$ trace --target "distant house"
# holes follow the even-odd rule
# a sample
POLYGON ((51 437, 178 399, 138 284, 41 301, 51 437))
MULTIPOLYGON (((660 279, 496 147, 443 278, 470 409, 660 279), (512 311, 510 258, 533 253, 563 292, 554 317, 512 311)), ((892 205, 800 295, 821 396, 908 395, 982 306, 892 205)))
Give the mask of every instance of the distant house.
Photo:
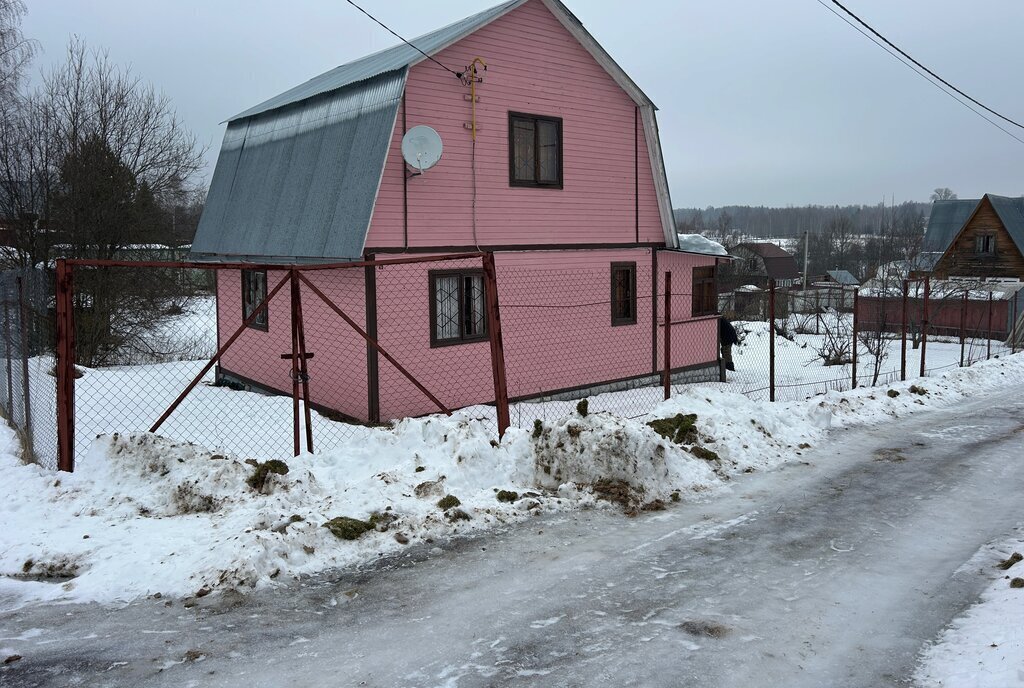
POLYGON ((984 279, 1013 279, 1024 280, 1024 198, 1012 198, 987 194, 980 199, 940 201, 934 203, 922 250, 942 254, 932 271, 937 278, 964 277, 984 279))
POLYGON ((719 287, 721 291, 732 291, 741 286, 753 285, 762 289, 769 287, 769 280, 774 280, 777 287, 790 287, 800 283, 801 273, 794 256, 776 244, 765 242, 749 242, 739 244, 731 249, 730 253, 735 259, 731 266, 723 268, 719 287))
MULTIPOLYGON (((683 374, 718 379, 716 269, 721 257, 681 248, 676 235, 653 103, 558 0, 512 0, 410 41, 336 68, 230 118, 192 250, 193 258, 289 265, 489 251, 495 255, 510 398, 527 399, 602 387, 648 384, 659 368, 659 294, 664 292, 661 274, 671 269, 679 297, 672 310, 673 365, 683 374), (445 144, 438 166, 422 174, 410 171, 402 156, 402 136, 416 124, 434 127, 445 144), (478 57, 487 62, 474 88, 436 63, 468 70, 478 57)), ((419 262, 407 268, 324 271, 316 279, 334 281, 323 287, 399 361, 416 361, 415 373, 426 387, 457 388, 444 403, 453 408, 493 401, 482 270, 437 270, 419 262)), ((374 421, 430 412, 436 409, 358 337, 319 336, 310 366, 313 405, 352 419, 374 421)), ((264 343, 224 354, 217 375, 257 389, 287 393, 292 385, 288 363, 280 358, 291 337, 287 302, 273 302, 247 335, 264 343)), ((275 275, 249 269, 218 280, 218 328, 224 338, 263 300, 275 275)), ((337 317, 314 299, 302 306, 307 322, 336 322, 337 317)))
POLYGON ((848 287, 859 286, 860 282, 853 274, 846 270, 836 270, 827 270, 824 276, 813 279, 811 284, 825 286, 843 286, 848 287))

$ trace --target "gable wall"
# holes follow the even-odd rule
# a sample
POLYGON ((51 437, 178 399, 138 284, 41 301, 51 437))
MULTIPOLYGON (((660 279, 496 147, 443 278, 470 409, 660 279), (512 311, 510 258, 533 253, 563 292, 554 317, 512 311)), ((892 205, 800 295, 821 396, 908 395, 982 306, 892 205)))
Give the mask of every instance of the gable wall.
POLYGON ((987 197, 982 203, 976 214, 971 218, 940 260, 934 271, 935 275, 942 278, 952 276, 997 277, 1015 277, 1024 279, 1024 259, 1003 225, 987 197), (976 253, 976 240, 979 234, 994 234, 996 243, 994 256, 984 256, 976 253))
POLYGON ((632 100, 538 0, 533 0, 436 55, 440 62, 460 71, 477 55, 488 61, 483 83, 478 84, 476 164, 476 237, 473 232, 472 141, 465 124, 471 121, 470 89, 433 62, 425 61, 411 68, 406 88, 405 113, 400 109, 366 245, 368 249, 404 247, 406 241, 403 225, 403 179, 406 173, 400 150, 404 116, 407 129, 423 123, 437 129, 445 145, 441 163, 425 174, 407 180, 408 247, 629 243, 636 241, 635 138, 639 171, 639 242, 665 243, 642 120, 632 100), (563 117, 563 190, 509 186, 508 111, 563 117))

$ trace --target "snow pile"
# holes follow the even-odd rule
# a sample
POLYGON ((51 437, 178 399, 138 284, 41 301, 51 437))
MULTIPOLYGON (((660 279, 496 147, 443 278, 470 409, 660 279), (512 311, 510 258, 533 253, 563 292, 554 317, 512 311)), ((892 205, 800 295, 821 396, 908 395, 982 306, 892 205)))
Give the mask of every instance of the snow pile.
POLYGON ((983 594, 980 602, 971 608, 942 633, 937 642, 923 652, 915 676, 915 683, 923 687, 970 686, 977 688, 1005 688, 1024 685, 1024 630, 1018 621, 1024 616, 1024 565, 1014 553, 1024 552, 1024 538, 1017 538, 992 551, 985 551, 979 562, 983 568, 1000 574, 983 594), (1012 587, 1014 579, 1020 587, 1012 587))
POLYGON ((0 598, 113 601, 158 593, 184 597, 233 588, 243 592, 336 567, 357 566, 415 544, 426 545, 544 513, 583 508, 624 508, 629 513, 700 498, 737 475, 800 460, 804 451, 823 442, 830 427, 890 419, 927 407, 947 405, 979 390, 1024 382, 1024 357, 1012 357, 917 382, 837 393, 791 403, 756 402, 721 385, 686 387, 647 417, 629 420, 606 413, 588 413, 585 403, 563 418, 528 429, 511 428, 499 443, 486 425, 465 414, 402 420, 392 428, 360 428, 353 438, 323 454, 306 454, 277 464, 228 455, 147 434, 100 436, 72 475, 53 473, 19 461, 15 433, 0 425, 0 520, 5 526, 0 544, 0 598))
POLYGON ((698 234, 678 234, 678 250, 694 253, 718 256, 727 256, 729 255, 723 245, 710 239, 698 234))

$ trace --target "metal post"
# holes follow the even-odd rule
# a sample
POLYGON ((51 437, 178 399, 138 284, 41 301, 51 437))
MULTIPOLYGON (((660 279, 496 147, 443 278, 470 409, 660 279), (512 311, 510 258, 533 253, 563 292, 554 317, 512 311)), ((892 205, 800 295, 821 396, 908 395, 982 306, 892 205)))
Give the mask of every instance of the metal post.
POLYGON ((924 277, 924 290, 922 311, 921 334, 920 361, 920 369, 919 376, 923 378, 926 374, 926 353, 929 322, 930 277, 924 277))
MULTIPOLYGON (((858 337, 859 320, 858 315, 858 297, 859 289, 854 287, 853 298, 853 313, 852 336, 852 359, 851 363, 852 371, 852 379, 851 388, 854 389, 858 386, 857 371, 858 337)), ((884 308, 884 299, 881 306, 884 308)))
POLYGON ((993 292, 990 291, 988 298, 988 320, 987 331, 988 329, 986 340, 987 341, 986 348, 986 360, 991 360, 991 348, 993 320, 993 292))
POLYGON ((775 302, 776 290, 775 279, 770 279, 769 284, 769 360, 769 378, 770 401, 775 402, 775 302))
POLYGON ((502 437, 510 425, 510 416, 500 316, 500 310, 495 261, 493 253, 487 252, 482 258, 485 286, 485 297, 487 304, 487 326, 489 337, 491 354, 492 372, 499 437, 502 437))
POLYGON ((907 341, 908 319, 908 296, 909 284, 908 280, 903 280, 902 303, 901 326, 901 381, 906 381, 907 377, 907 341))
POLYGON ((74 355, 75 350, 73 300, 73 268, 67 265, 65 259, 58 259, 56 266, 56 344, 57 402, 58 470, 72 472, 74 468, 74 355))
POLYGON ((7 406, 6 410, 13 422, 14 399, 15 399, 13 387, 13 360, 14 354, 10 330, 10 303, 5 292, 3 305, 4 311, 4 344, 7 354, 5 358, 6 364, 6 378, 7 406))
POLYGON ((24 294, 23 278, 19 276, 17 282, 20 322, 21 350, 22 378, 24 409, 24 430, 27 447, 30 453, 34 455, 34 449, 31 396, 30 395, 29 354, 28 309, 24 294))
POLYGON ((291 292, 291 371, 293 406, 293 445, 294 455, 298 456, 301 452, 300 404, 299 397, 299 387, 300 383, 298 359, 299 361, 298 340, 297 301, 299 289, 299 285, 295 268, 290 268, 289 273, 291 292))
POLYGON ((310 402, 308 360, 314 355, 307 352, 304 331, 304 320, 301 302, 301 290, 299 290, 295 303, 296 309, 297 333, 299 360, 299 373, 302 391, 306 444, 307 451, 311 454, 314 450, 313 445, 313 435, 310 402))
POLYGON ((1011 353, 1017 353, 1017 299, 1020 295, 1020 291, 1014 294, 1014 315, 1010 322, 1010 339, 1011 353))
POLYGON ((671 307, 671 298, 672 290, 671 281, 672 275, 671 271, 666 271, 664 279, 665 290, 664 297, 664 342, 663 375, 664 399, 668 400, 671 396, 671 327, 672 322, 671 307))
POLYGON ((959 335, 960 351, 960 357, 959 366, 964 368, 964 366, 966 331, 966 314, 968 299, 968 293, 965 289, 962 300, 960 318, 960 331, 959 335))

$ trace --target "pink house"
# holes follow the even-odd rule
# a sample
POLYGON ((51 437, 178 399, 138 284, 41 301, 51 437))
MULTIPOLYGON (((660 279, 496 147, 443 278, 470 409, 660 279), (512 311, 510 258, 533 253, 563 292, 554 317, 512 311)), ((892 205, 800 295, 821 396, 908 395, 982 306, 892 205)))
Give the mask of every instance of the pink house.
MULTIPOLYGON (((653 103, 558 0, 512 0, 411 41, 338 67, 230 119, 193 249, 194 258, 293 265, 488 251, 494 253, 510 397, 523 399, 652 385, 662 364, 663 273, 673 273, 672 364, 679 378, 717 379, 716 257, 679 250, 653 103), (438 165, 420 175, 402 160, 403 134, 418 124, 437 130, 445 147, 438 165)), ((317 272, 318 286, 429 388, 443 389, 450 408, 494 401, 479 258, 456 262, 317 272)), ((436 408, 321 302, 303 297, 314 406, 354 419, 373 421, 431 412, 436 408)), ((221 359, 218 375, 259 390, 290 391, 289 364, 279 356, 291 349, 288 288, 246 331, 244 342, 221 359)), ((222 338, 233 332, 283 274, 272 270, 221 273, 218 282, 218 325, 222 338)))

